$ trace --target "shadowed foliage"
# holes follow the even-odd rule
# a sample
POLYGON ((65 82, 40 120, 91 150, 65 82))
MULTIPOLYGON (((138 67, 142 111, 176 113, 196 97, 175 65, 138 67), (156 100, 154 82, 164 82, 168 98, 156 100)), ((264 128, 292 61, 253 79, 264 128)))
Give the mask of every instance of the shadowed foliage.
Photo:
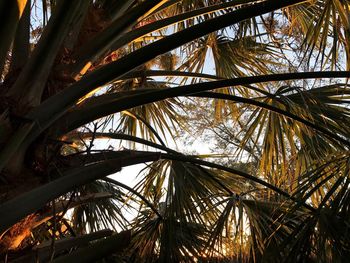
POLYGON ((349 158, 350 136, 349 85, 350 69, 350 3, 344 0, 146 0, 91 0, 81 1, 59 0, 0 1, 1 29, 0 56, 0 258, 5 262, 299 262, 346 262, 350 255, 350 162, 349 158), (137 169, 124 168, 140 164, 137 169))

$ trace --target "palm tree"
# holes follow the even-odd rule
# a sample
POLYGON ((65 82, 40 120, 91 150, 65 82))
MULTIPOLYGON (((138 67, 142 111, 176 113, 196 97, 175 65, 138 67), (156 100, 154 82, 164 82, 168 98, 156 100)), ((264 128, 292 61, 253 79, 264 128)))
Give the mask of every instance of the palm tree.
POLYGON ((134 262, 345 262, 350 253, 349 226, 349 150, 350 120, 348 100, 350 9, 348 1, 330 0, 305 1, 301 0, 223 0, 73 1, 19 0, 0 2, 0 14, 4 21, 1 29, 0 56, 1 142, 0 163, 0 253, 5 262, 95 262, 99 260, 134 262), (185 154, 186 149, 170 149, 168 142, 181 134, 209 134, 212 142, 217 142, 217 155, 185 154), (138 176, 138 183, 132 187, 107 176, 117 173, 124 167, 143 163, 145 167, 138 176), (206 73, 208 64, 215 69, 206 73), (128 141, 128 148, 118 143, 128 141))

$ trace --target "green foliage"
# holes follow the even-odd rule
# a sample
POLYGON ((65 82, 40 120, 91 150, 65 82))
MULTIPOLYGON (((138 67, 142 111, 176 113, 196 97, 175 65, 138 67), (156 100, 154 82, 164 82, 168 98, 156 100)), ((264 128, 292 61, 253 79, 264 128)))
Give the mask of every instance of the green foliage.
POLYGON ((6 262, 213 262, 345 262, 350 255, 349 172, 350 122, 348 72, 350 55, 349 2, 340 0, 283 0, 230 0, 66 1, 33 0, 0 2, 0 12, 2 19, 0 54, 0 254, 6 262), (130 184, 120 178, 121 168, 137 164, 144 164, 138 175, 128 171, 121 175, 130 177, 130 184), (199 138, 212 149, 207 153, 185 147, 199 138))

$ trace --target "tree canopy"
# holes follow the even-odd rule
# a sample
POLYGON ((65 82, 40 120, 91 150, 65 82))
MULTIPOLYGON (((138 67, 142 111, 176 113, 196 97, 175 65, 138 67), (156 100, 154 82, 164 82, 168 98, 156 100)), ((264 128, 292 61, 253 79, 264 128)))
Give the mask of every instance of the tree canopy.
POLYGON ((0 255, 5 262, 273 262, 346 262, 350 255, 350 203, 349 178, 350 119, 348 79, 350 75, 350 5, 348 0, 126 0, 90 0, 82 1, 60 0, 6 0, 0 2, 0 16, 2 20, 0 51, 0 255), (135 184, 127 184, 120 174, 124 167, 144 164, 138 173, 125 175, 136 180, 135 184), (201 147, 198 140, 211 150, 205 154, 187 146, 201 147))

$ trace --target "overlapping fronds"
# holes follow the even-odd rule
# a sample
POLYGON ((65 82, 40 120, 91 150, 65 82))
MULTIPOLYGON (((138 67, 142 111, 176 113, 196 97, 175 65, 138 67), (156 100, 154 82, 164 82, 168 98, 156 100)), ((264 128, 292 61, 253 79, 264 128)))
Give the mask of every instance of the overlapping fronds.
POLYGON ((0 256, 6 262, 95 262, 102 259, 111 262, 345 262, 350 256, 349 188, 350 108, 348 79, 350 75, 349 21, 350 7, 348 1, 332 0, 146 0, 109 0, 79 1, 19 0, 0 2, 1 29, 0 61, 0 256), (194 143, 192 150, 185 147, 200 140, 206 144, 206 153, 201 149, 202 145, 194 143), (138 164, 142 172, 125 168, 138 164))

